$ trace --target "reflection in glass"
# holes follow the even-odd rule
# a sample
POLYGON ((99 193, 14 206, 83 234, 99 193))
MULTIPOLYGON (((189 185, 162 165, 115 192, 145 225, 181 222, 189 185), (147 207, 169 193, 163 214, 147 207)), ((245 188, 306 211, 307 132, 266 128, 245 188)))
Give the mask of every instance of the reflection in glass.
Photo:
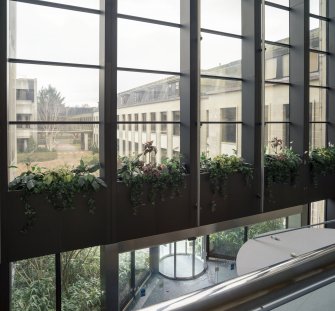
POLYGON ((132 291, 131 290, 131 254, 132 253, 128 252, 127 253, 123 253, 119 254, 119 297, 120 305, 124 305, 127 303, 131 296, 132 291))
POLYGON ((26 163, 37 164, 47 169, 51 169, 66 165, 72 167, 79 165, 81 159, 88 164, 94 164, 99 163, 99 157, 98 153, 99 147, 98 141, 99 133, 99 129, 98 125, 86 124, 72 124, 68 125, 52 124, 41 124, 37 125, 11 125, 9 128, 9 137, 14 138, 9 143, 15 150, 9 164, 17 166, 17 168, 10 168, 11 177, 16 176, 26 169, 26 163))
POLYGON ((289 48, 267 44, 266 43, 265 66, 265 80, 273 80, 283 82, 288 82, 289 78, 289 48))
POLYGON ((55 258, 52 254, 51 256, 38 257, 15 262, 12 264, 11 305, 13 311, 30 310, 36 310, 36 306, 38 306, 40 310, 47 310, 54 311, 56 310, 55 275, 55 258))
POLYGON ((143 249, 135 251, 135 280, 136 286, 140 286, 143 282, 150 274, 150 248, 145 248, 147 249, 143 249))
POLYGON ((159 20, 177 23, 181 22, 180 21, 180 0, 140 0, 142 1, 134 0, 118 0, 118 13, 130 15, 159 20))
POLYGON ((201 27, 203 28, 236 34, 241 34, 241 0, 201 0, 201 27))
POLYGON ((326 109, 327 91, 326 89, 314 87, 311 87, 309 92, 310 96, 310 121, 318 121, 318 122, 322 121, 326 121, 326 109))
POLYGON ((326 16, 327 12, 327 1, 330 1, 328 0, 309 0, 310 4, 310 13, 317 15, 324 16, 326 16))
POLYGON ((309 144, 310 150, 316 148, 322 147, 326 147, 327 144, 326 139, 326 124, 324 123, 311 123, 309 129, 310 129, 309 138, 310 139, 309 144))
POLYGON ((118 18, 118 67, 127 67, 145 69, 162 70, 178 72, 180 71, 180 29, 172 27, 134 21, 118 18))
POLYGON ((282 121, 289 121, 289 86, 287 85, 266 83, 265 90, 265 108, 264 112, 265 122, 269 122, 273 121, 277 122, 282 121))
POLYGON ((98 117, 99 87, 99 70, 92 69, 46 66, 22 64, 15 64, 10 67, 9 76, 9 85, 8 116, 10 121, 89 121, 93 121, 93 119, 88 117, 89 114, 93 115, 95 112, 98 117))
POLYGON ((327 85, 327 57, 325 54, 310 52, 310 85, 328 86, 327 85))
POLYGON ((24 59, 64 62, 90 64, 99 65, 99 15, 34 5, 9 1, 10 5, 10 15, 13 20, 8 24, 15 29, 10 29, 16 36, 16 46, 11 52, 10 57, 14 57, 24 59))
POLYGON ((223 154, 230 155, 236 154, 240 156, 241 154, 241 145, 242 131, 241 133, 242 125, 240 124, 209 124, 203 123, 201 127, 201 153, 205 153, 208 157, 212 157, 223 154))
MULTIPOLYGON (((325 213, 326 201, 324 200, 321 201, 313 202, 310 204, 310 224, 318 224, 323 222, 326 220, 325 217, 325 213)), ((319 226, 314 226, 314 228, 324 228, 324 225, 317 225, 319 226)))
POLYGON ((274 41, 279 41, 283 43, 289 44, 289 12, 285 10, 279 9, 274 7, 266 6, 265 9, 265 40, 274 41))
POLYGON ((311 49, 315 49, 323 51, 327 51, 327 31, 328 23, 325 21, 314 18, 310 18, 310 47, 311 49))
POLYGON ((89 248, 66 252, 61 254, 61 259, 62 297, 62 310, 73 310, 73 305, 79 310, 88 310, 97 311, 101 310, 101 297, 100 266, 100 247, 92 247, 94 248, 89 248))
POLYGON ((239 39, 222 36, 205 33, 201 33, 202 38, 201 43, 201 73, 209 75, 232 77, 241 77, 241 39, 239 39))

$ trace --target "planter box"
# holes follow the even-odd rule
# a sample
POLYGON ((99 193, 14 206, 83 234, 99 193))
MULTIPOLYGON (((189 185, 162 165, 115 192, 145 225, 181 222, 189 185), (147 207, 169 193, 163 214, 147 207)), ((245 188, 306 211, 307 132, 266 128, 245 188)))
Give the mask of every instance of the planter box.
POLYGON ((227 185, 225 191, 226 195, 222 196, 218 193, 214 194, 211 189, 209 174, 201 174, 201 195, 200 199, 201 203, 200 220, 201 225, 206 225, 253 215, 259 213, 259 199, 256 195, 252 184, 250 185, 247 184, 245 178, 242 174, 234 174, 228 178, 227 185), (216 206, 213 209, 212 201, 215 201, 216 206))
POLYGON ((42 195, 32 195, 29 200, 36 211, 36 217, 35 224, 25 233, 20 232, 26 221, 23 204, 20 198, 21 193, 16 191, 7 193, 7 198, 2 202, 11 202, 8 205, 4 204, 2 208, 2 260, 7 261, 14 261, 26 258, 39 256, 104 244, 108 243, 107 228, 107 190, 102 190, 95 194, 96 204, 96 210, 93 215, 88 212, 86 200, 79 195, 75 199, 75 210, 57 211, 53 209, 42 195))
MULTIPOLYGON (((189 185, 190 177, 185 175, 185 182, 186 188, 181 190, 181 195, 171 199, 168 195, 166 197, 164 201, 159 201, 153 205, 148 202, 137 209, 137 214, 135 215, 129 199, 130 197, 130 192, 128 187, 121 182, 118 182, 117 187, 117 202, 116 216, 117 220, 116 225, 116 238, 117 242, 170 232, 190 228, 196 226, 196 209, 191 207, 189 203, 189 185)), ((146 198, 147 190, 144 188, 144 201, 146 198)))
POLYGON ((299 170, 299 174, 294 185, 287 184, 273 183, 265 192, 264 211, 267 212, 284 208, 306 204, 308 203, 335 197, 335 175, 323 176, 317 176, 318 184, 315 186, 310 169, 308 165, 303 165, 299 170))
POLYGON ((267 212, 290 207, 299 205, 304 204, 309 202, 308 191, 311 183, 310 178, 310 174, 308 166, 304 165, 300 167, 298 175, 294 184, 271 183, 268 187, 265 185, 264 207, 264 211, 267 212))

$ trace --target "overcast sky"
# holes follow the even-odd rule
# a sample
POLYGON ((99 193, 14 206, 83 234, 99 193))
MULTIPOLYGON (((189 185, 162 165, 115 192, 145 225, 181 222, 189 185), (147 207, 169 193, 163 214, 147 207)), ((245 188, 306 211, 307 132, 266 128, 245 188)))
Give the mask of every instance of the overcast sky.
MULTIPOLYGON (((28 4, 11 2, 11 6, 16 4, 17 10, 17 38, 16 55, 10 55, 18 58, 90 64, 99 64, 99 16, 95 15, 51 8, 28 4)), ((174 71, 179 71, 179 52, 180 44, 179 29, 120 19, 118 27, 118 66, 174 71)), ((66 99, 66 104, 70 106, 89 104, 94 106, 98 101, 98 70, 30 65, 16 65, 17 77, 37 78, 38 89, 49 84, 57 88, 66 99)), ((202 27, 237 34, 241 34, 241 0, 202 0, 202 27)), ((241 40, 221 37, 215 35, 203 34, 202 45, 202 68, 206 69, 230 62, 241 58, 241 40)), ((179 23, 179 0, 119 0, 119 13, 134 15, 179 23)), ((289 32, 288 12, 268 7, 266 11, 266 39, 275 41, 287 37, 289 32)), ((165 76, 160 75, 129 73, 119 73, 118 90, 122 91, 142 84, 160 79, 165 76)), ((99 0, 59 0, 54 2, 63 3, 99 9, 99 0)), ((311 0, 311 12, 318 14, 318 0, 311 0)), ((287 5, 288 0, 275 0, 276 3, 287 5)), ((311 21, 312 28, 318 27, 318 23, 311 21)))

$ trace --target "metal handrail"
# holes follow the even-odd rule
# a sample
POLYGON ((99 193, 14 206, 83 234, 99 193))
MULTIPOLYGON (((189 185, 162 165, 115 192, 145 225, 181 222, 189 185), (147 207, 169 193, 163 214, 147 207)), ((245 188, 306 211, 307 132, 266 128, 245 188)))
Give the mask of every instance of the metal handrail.
MULTIPOLYGON (((326 272, 330 269, 335 270, 335 244, 333 244, 305 254, 304 254, 278 264, 255 271, 226 282, 165 302, 143 309, 147 311, 175 311, 179 310, 188 311, 193 311, 236 310, 251 310, 245 306, 250 305, 258 306, 263 305, 281 297, 274 294, 284 290, 308 280, 308 277, 317 275, 326 272), (252 304, 257 301, 256 305, 252 304)), ((289 292, 286 291, 286 297, 289 292)))

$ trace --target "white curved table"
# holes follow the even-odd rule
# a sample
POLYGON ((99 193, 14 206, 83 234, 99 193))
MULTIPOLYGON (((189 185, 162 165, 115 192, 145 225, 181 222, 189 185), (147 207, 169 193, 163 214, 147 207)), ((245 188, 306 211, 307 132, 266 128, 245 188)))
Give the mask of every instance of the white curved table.
POLYGON ((306 228, 304 229, 279 233, 274 232, 271 236, 261 237, 255 239, 251 239, 244 244, 238 252, 236 262, 237 274, 241 275, 275 264, 279 263, 300 255, 335 243, 335 229, 311 228, 306 228))

